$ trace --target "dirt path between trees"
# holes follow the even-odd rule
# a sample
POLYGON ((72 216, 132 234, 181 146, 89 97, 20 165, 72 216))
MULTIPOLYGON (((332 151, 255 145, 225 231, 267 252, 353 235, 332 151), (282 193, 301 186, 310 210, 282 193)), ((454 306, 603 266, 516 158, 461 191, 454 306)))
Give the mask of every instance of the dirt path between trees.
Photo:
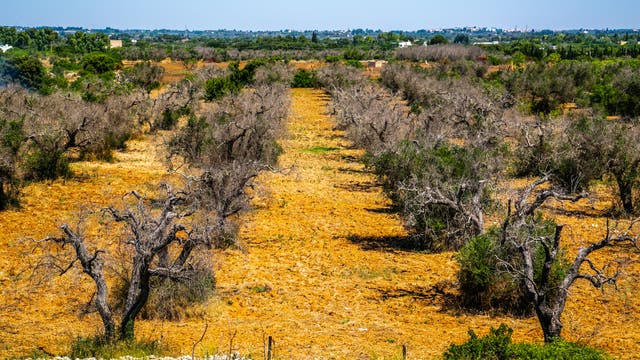
MULTIPOLYGON (((261 356, 264 337, 271 336, 276 340, 278 355, 284 358, 391 358, 400 356, 402 345, 407 344, 411 358, 432 358, 442 353, 449 342, 466 338, 466 329, 499 324, 501 319, 482 317, 454 316, 452 312, 441 311, 441 299, 432 288, 439 283, 454 280, 455 264, 452 253, 428 254, 403 250, 400 240, 406 235, 399 218, 389 211, 390 202, 360 161, 363 151, 352 148, 339 131, 333 130, 334 123, 327 113, 328 98, 322 91, 293 89, 288 138, 281 142, 284 152, 280 159, 281 173, 264 173, 257 181, 270 192, 256 202, 257 208, 240 232, 246 253, 235 251, 226 253, 218 273, 219 301, 206 311, 206 318, 219 334, 210 334, 221 350, 228 346, 231 334, 237 333, 234 342, 239 350, 261 356)), ((526 326, 525 334, 535 329, 533 321, 517 324, 502 318, 516 328, 526 326)))

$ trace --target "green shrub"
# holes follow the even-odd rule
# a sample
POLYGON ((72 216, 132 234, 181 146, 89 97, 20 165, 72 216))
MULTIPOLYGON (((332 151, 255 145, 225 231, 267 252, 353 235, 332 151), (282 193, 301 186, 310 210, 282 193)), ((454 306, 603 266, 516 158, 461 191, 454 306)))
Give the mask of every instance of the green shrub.
POLYGON ((501 360, 522 359, 542 360, 544 359, 589 360, 610 359, 610 357, 598 350, 579 344, 567 342, 560 340, 545 345, 517 343, 513 344, 511 338, 513 330, 503 324, 497 329, 491 328, 489 334, 484 337, 478 337, 473 330, 469 330, 469 340, 461 345, 451 344, 443 356, 445 360, 454 360, 497 359, 501 360))
POLYGON ((461 345, 451 344, 444 354, 444 359, 448 360, 475 359, 513 359, 513 353, 511 347, 511 338, 513 330, 503 324, 497 329, 491 328, 489 335, 482 337, 478 337, 473 330, 469 330, 469 340, 461 345))
POLYGON ((108 342, 102 337, 98 336, 91 338, 85 338, 81 337, 76 339, 71 345, 70 353, 67 356, 73 359, 84 358, 111 359, 127 356, 135 358, 145 358, 154 355, 162 355, 164 351, 159 342, 155 341, 120 341, 108 342))
MULTIPOLYGON (((488 232, 472 238, 469 242, 460 249, 457 259, 460 268, 458 272, 458 279, 460 286, 460 299, 462 306, 469 309, 484 310, 496 309, 520 315, 525 314, 530 314, 531 308, 520 285, 512 276, 499 268, 498 258, 503 252, 498 243, 500 233, 498 229, 493 228, 488 232)), ((515 253, 509 256, 514 257, 515 253)))
POLYGON ((363 69, 364 67, 364 66, 359 60, 349 59, 350 60, 345 60, 345 65, 354 67, 359 69, 363 69))
POLYGON ((255 80, 255 74, 257 69, 262 66, 267 64, 266 60, 257 59, 249 62, 241 69, 239 69, 239 62, 234 62, 229 65, 228 68, 230 72, 229 79, 239 88, 249 85, 253 84, 255 80))
POLYGON ((156 126, 160 129, 165 130, 170 130, 175 128, 178 123, 179 119, 183 116, 187 116, 191 114, 191 109, 187 106, 182 107, 175 109, 165 109, 162 114, 159 124, 156 126))
POLYGON ((317 74, 315 71, 311 71, 303 69, 300 69, 295 73, 291 87, 296 88, 315 88, 319 87, 319 83, 317 78, 317 74))
POLYGON ((205 92, 204 99, 208 101, 216 100, 233 93, 238 93, 241 88, 239 85, 228 78, 224 77, 219 78, 212 78, 206 81, 205 86, 205 92))
POLYGON ((546 359, 569 360, 590 360, 611 359, 608 355, 596 349, 591 348, 584 345, 559 340, 546 345, 522 344, 512 345, 515 360, 516 359, 546 359))
POLYGON ((24 165, 25 171, 25 179, 30 180, 36 180, 55 179, 61 177, 71 177, 71 172, 68 159, 62 151, 36 150, 26 156, 24 165))
POLYGON ((121 61, 115 54, 109 53, 97 52, 93 52, 85 55, 81 62, 81 66, 83 71, 91 73, 100 74, 111 72, 121 67, 121 61))
POLYGON ((333 55, 329 55, 325 57, 325 61, 328 63, 339 63, 342 58, 339 56, 333 55))
MULTIPOLYGON (((457 261, 459 265, 458 278, 460 286, 460 300, 462 305, 467 308, 481 310, 498 310, 517 315, 529 315, 532 311, 532 307, 525 294, 523 279, 509 272, 502 264, 506 262, 519 269, 518 264, 522 262, 518 249, 510 242, 502 243, 502 229, 493 227, 485 233, 472 238, 468 243, 461 248, 457 256, 457 261)), ((526 230, 534 237, 553 237, 555 230, 555 222, 547 221, 538 216, 530 219, 526 230)), ((551 284, 559 284, 569 266, 561 252, 552 268, 550 278, 551 284)), ((534 250, 534 279, 538 285, 541 281, 542 270, 545 258, 543 246, 539 244, 534 250)), ((519 234, 510 234, 510 236, 519 236, 519 234)))
POLYGON ((344 51, 343 56, 344 60, 352 60, 359 61, 364 59, 366 55, 362 52, 356 49, 349 49, 344 51))
POLYGON ((14 70, 12 76, 23 86, 32 90, 39 90, 42 86, 46 75, 46 71, 39 59, 34 56, 25 55, 16 57, 11 60, 12 66, 14 70))

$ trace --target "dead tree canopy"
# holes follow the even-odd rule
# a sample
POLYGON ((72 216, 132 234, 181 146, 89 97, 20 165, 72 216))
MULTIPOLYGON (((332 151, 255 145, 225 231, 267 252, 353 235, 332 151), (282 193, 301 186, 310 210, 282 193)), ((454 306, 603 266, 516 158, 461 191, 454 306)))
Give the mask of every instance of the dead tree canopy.
MULTIPOLYGON (((194 201, 194 194, 183 191, 175 191, 168 185, 162 185, 161 196, 155 200, 148 199, 134 191, 125 196, 125 206, 121 208, 109 207, 98 213, 110 220, 105 224, 122 224, 122 236, 118 237, 130 250, 132 267, 129 276, 124 309, 119 324, 118 330, 120 339, 131 339, 134 335, 134 324, 137 316, 147 301, 152 290, 150 279, 156 277, 178 280, 188 280, 192 274, 194 269, 190 262, 195 252, 229 243, 227 239, 220 242, 229 214, 212 211, 202 211, 199 207, 200 201, 194 201)), ((61 236, 46 238, 51 242, 59 244, 63 247, 68 244, 73 247, 72 253, 65 264, 58 264, 61 274, 67 273, 79 261, 83 272, 92 278, 96 287, 93 302, 101 316, 106 338, 110 340, 116 338, 116 328, 112 306, 114 299, 109 299, 109 289, 103 264, 108 253, 106 249, 88 250, 91 241, 79 230, 73 230, 65 224, 60 227, 62 232, 61 236)))
POLYGON ((521 262, 503 264, 509 271, 523 278, 526 294, 532 303, 544 334, 545 343, 561 337, 562 326, 561 317, 564 310, 570 288, 577 279, 588 280, 596 289, 608 284, 615 285, 621 273, 621 267, 625 261, 622 258, 598 267, 588 256, 596 251, 607 247, 627 245, 637 249, 640 218, 631 221, 627 227, 620 230, 607 224, 607 232, 601 240, 579 249, 577 254, 566 270, 559 284, 551 280, 552 267, 558 262, 561 251, 560 243, 563 225, 557 225, 552 236, 543 236, 527 231, 527 226, 536 210, 549 199, 576 201, 586 196, 586 193, 571 196, 543 187, 551 180, 548 176, 539 179, 524 189, 514 203, 514 208, 503 224, 503 240, 516 248, 521 257, 521 262), (543 253, 542 272, 537 280, 534 275, 536 265, 534 259, 540 245, 543 253))

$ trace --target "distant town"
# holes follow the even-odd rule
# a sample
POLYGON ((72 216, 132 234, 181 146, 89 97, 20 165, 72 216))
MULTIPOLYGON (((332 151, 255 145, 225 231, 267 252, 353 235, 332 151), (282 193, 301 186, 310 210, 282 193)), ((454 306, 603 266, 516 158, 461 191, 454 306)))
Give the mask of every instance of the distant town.
MULTIPOLYGON (((240 38, 283 37, 287 36, 298 37, 304 36, 310 38, 314 35, 321 39, 348 39, 356 36, 375 37, 387 33, 394 33, 411 39, 429 38, 437 34, 467 34, 480 41, 499 41, 504 37, 508 38, 532 35, 548 35, 561 33, 568 34, 583 34, 602 35, 638 33, 640 29, 578 29, 558 30, 522 28, 515 27, 510 29, 505 29, 493 27, 478 27, 474 26, 447 28, 442 28, 411 30, 395 30, 385 31, 378 29, 317 30, 294 30, 290 29, 276 30, 242 30, 228 29, 208 30, 146 29, 118 29, 109 27, 102 29, 90 29, 79 27, 62 27, 51 26, 35 28, 49 28, 57 32, 61 35, 70 34, 79 31, 89 33, 102 33, 107 35, 111 38, 136 39, 149 39, 164 35, 180 37, 185 39, 196 38, 240 38)), ((20 32, 33 27, 13 26, 20 32)))

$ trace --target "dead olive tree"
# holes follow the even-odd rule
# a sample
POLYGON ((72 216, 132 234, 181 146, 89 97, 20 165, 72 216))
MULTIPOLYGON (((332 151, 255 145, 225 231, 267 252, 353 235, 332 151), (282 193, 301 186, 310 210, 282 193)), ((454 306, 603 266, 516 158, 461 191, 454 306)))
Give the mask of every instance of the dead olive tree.
POLYGON ((340 88, 344 89, 356 84, 362 84, 362 82, 366 80, 366 77, 361 70, 354 67, 336 63, 321 67, 318 71, 317 77, 320 84, 330 92, 336 88, 340 88))
POLYGON ((615 183, 618 197, 624 212, 630 215, 636 211, 636 202, 640 164, 640 146, 636 140, 639 135, 638 125, 631 121, 608 120, 593 114, 545 120, 538 117, 535 122, 525 122, 520 125, 521 132, 515 137, 519 143, 515 150, 515 174, 519 176, 539 176, 546 173, 552 175, 552 181, 569 192, 575 192, 588 188, 591 181, 610 177, 615 183))
POLYGON ((192 79, 185 79, 175 84, 169 86, 154 97, 144 96, 138 96, 143 99, 136 108, 134 115, 138 122, 146 130, 153 133, 159 130, 168 130, 172 129, 177 125, 178 121, 181 116, 187 116, 198 111, 199 107, 198 101, 202 97, 201 84, 202 80, 197 76, 192 79))
POLYGON ((101 103, 86 102, 78 94, 57 92, 47 96, 37 95, 17 86, 0 90, 0 118, 13 123, 21 122, 21 130, 25 136, 21 141, 19 150, 21 167, 25 169, 23 176, 28 179, 55 178, 69 174, 68 163, 71 150, 80 157, 87 156, 110 160, 114 149, 122 148, 133 131, 129 117, 141 100, 132 95, 111 96, 101 103))
POLYGON ((200 117, 192 116, 184 127, 178 130, 174 137, 169 141, 169 156, 173 167, 181 166, 178 160, 186 162, 189 166, 203 169, 212 168, 235 162, 274 165, 281 150, 276 140, 284 131, 284 121, 288 113, 288 100, 286 88, 283 84, 260 85, 253 89, 234 95, 227 96, 215 103, 200 117))
POLYGON ((513 209, 506 218, 502 227, 502 244, 513 246, 519 255, 518 261, 503 261, 502 264, 506 270, 522 279, 526 295, 533 305, 544 334, 544 342, 550 342, 561 336, 562 325, 561 316, 564 310, 571 286, 579 279, 588 280, 596 289, 608 284, 615 285, 618 278, 621 273, 620 268, 624 260, 618 260, 599 267, 588 257, 594 252, 607 247, 629 245, 637 249, 638 243, 638 219, 631 221, 627 227, 621 230, 613 229, 607 223, 607 232, 601 240, 579 249, 573 261, 569 262, 562 277, 557 282, 552 280, 552 269, 560 259, 561 250, 560 243, 563 225, 557 225, 554 232, 548 236, 530 231, 531 220, 536 210, 549 199, 575 201, 586 196, 584 193, 573 196, 566 195, 544 185, 549 183, 550 177, 546 175, 523 189, 513 203, 513 209), (542 251, 542 266, 538 276, 536 276, 536 256, 537 251, 542 251))
POLYGON ((161 66, 153 64, 147 61, 136 63, 134 66, 126 69, 122 72, 126 81, 130 82, 139 87, 148 93, 155 89, 159 88, 161 86, 160 82, 165 72, 164 68, 161 66))
POLYGON ((395 55, 397 59, 406 60, 410 60, 415 62, 428 61, 439 61, 446 60, 450 61, 467 60, 475 60, 485 55, 483 49, 477 46, 467 46, 456 44, 438 44, 440 45, 420 46, 415 46, 404 48, 400 48, 396 50, 395 55))
POLYGON ((347 88, 336 88, 331 91, 333 112, 337 122, 337 128, 346 132, 346 136, 357 146, 365 148, 370 154, 376 154, 406 138, 411 131, 412 119, 408 114, 408 109, 400 100, 393 97, 378 86, 360 83, 347 88))
POLYGON ((65 264, 59 256, 49 263, 56 265, 63 275, 79 262, 84 273, 91 277, 96 287, 92 300, 102 320, 106 340, 133 338, 135 321, 153 290, 151 281, 153 277, 182 281, 189 281, 195 270, 192 262, 195 253, 228 243, 225 227, 229 213, 210 211, 199 202, 200 195, 192 192, 175 191, 168 185, 162 185, 162 195, 156 200, 148 199, 135 192, 127 193, 125 205, 121 208, 109 207, 99 212, 111 220, 101 221, 109 225, 121 224, 122 235, 114 237, 130 249, 131 271, 129 275, 124 305, 118 327, 114 318, 113 302, 117 299, 109 299, 109 292, 107 268, 105 262, 110 253, 109 249, 101 249, 83 234, 80 229, 74 230, 66 224, 61 226, 62 234, 47 238, 47 242, 58 244, 62 247, 69 245, 73 248, 65 264), (97 250, 89 250, 90 246, 97 250))

